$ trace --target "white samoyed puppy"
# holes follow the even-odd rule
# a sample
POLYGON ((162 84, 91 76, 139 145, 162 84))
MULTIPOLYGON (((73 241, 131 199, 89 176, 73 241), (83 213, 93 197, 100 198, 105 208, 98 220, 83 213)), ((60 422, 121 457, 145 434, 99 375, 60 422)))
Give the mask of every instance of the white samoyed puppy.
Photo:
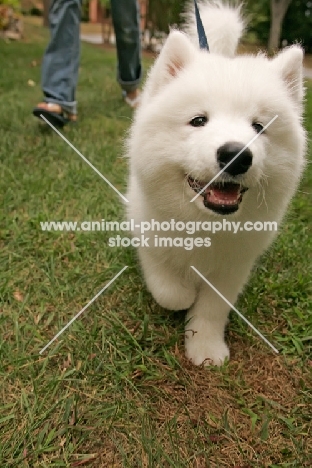
MULTIPOLYGON (((135 114, 127 143, 127 153, 130 165, 128 192, 128 220, 133 219, 136 226, 132 234, 140 238, 140 227, 144 222, 165 223, 166 229, 172 219, 176 223, 219 221, 252 222, 273 222, 280 223, 299 182, 303 170, 306 139, 302 125, 303 83, 302 72, 303 50, 298 44, 284 50, 271 60, 263 55, 234 56, 244 26, 239 7, 231 7, 218 1, 200 2, 199 7, 210 50, 201 50, 198 45, 195 18, 191 18, 185 32, 175 30, 170 33, 161 52, 148 76, 140 105, 135 114), (274 121, 262 132, 263 128, 275 117, 274 121)), ((203 363, 221 365, 230 353, 223 338, 230 307, 191 267, 195 267, 230 303, 234 304, 245 283, 258 256, 271 244, 276 232, 239 229, 236 234, 228 230, 215 233, 207 244, 207 232, 202 230, 193 234, 197 239, 193 249, 188 250, 169 241, 177 237, 190 238, 189 234, 171 228, 164 233, 155 230, 148 232, 148 241, 137 249, 148 289, 159 304, 169 310, 188 310, 186 319, 185 348, 186 355, 196 366, 203 363), (166 236, 166 245, 158 246, 156 236, 166 236)))

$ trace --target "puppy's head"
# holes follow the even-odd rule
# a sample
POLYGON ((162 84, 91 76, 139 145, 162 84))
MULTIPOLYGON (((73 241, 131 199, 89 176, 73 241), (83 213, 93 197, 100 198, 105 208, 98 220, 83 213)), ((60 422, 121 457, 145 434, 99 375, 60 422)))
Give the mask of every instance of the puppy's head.
POLYGON ((278 196, 283 197, 285 205, 293 194, 302 170, 305 145, 305 135, 301 123, 303 93, 302 74, 302 49, 297 45, 282 52, 272 61, 261 55, 228 58, 198 50, 183 33, 175 31, 171 33, 147 80, 142 103, 136 114, 129 141, 129 150, 132 168, 136 172, 142 188, 153 201, 168 212, 174 209, 194 214, 194 210, 224 215, 240 212, 244 205, 250 210, 261 197, 268 202, 278 196), (193 203, 189 203, 197 195, 193 203))

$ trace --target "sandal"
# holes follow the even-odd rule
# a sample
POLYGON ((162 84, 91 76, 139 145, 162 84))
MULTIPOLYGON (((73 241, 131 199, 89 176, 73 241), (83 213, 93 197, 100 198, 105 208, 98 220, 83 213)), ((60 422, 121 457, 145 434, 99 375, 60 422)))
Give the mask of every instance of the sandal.
POLYGON ((47 119, 51 124, 58 127, 62 127, 69 123, 75 123, 77 120, 77 114, 72 114, 62 109, 62 107, 58 104, 47 102, 40 102, 33 110, 33 115, 41 119, 41 115, 47 119))

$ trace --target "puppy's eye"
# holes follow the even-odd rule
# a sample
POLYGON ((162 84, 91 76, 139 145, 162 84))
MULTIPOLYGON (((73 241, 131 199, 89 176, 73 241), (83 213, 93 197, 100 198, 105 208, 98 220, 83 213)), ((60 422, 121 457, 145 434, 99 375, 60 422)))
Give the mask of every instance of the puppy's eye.
POLYGON ((194 127, 198 127, 205 126, 208 120, 208 118, 206 116, 202 115, 201 116, 197 116, 192 119, 189 123, 190 125, 194 127))
POLYGON ((260 123, 258 122, 254 122, 252 125, 253 129, 257 132, 255 133, 259 133, 263 130, 264 126, 260 123))

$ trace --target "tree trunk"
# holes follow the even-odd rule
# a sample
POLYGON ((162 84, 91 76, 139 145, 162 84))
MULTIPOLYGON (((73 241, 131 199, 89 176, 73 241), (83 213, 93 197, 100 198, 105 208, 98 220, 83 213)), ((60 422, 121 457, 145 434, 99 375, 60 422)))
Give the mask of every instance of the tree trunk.
POLYGON ((43 0, 43 26, 45 27, 49 27, 49 14, 50 0, 43 0))
POLYGON ((292 0, 270 0, 271 12, 271 22, 269 40, 268 48, 270 53, 279 48, 280 40, 282 25, 285 15, 290 4, 292 0))
POLYGON ((104 5, 102 3, 101 8, 101 28, 102 42, 104 45, 107 41, 106 40, 106 32, 105 23, 106 9, 104 5))

